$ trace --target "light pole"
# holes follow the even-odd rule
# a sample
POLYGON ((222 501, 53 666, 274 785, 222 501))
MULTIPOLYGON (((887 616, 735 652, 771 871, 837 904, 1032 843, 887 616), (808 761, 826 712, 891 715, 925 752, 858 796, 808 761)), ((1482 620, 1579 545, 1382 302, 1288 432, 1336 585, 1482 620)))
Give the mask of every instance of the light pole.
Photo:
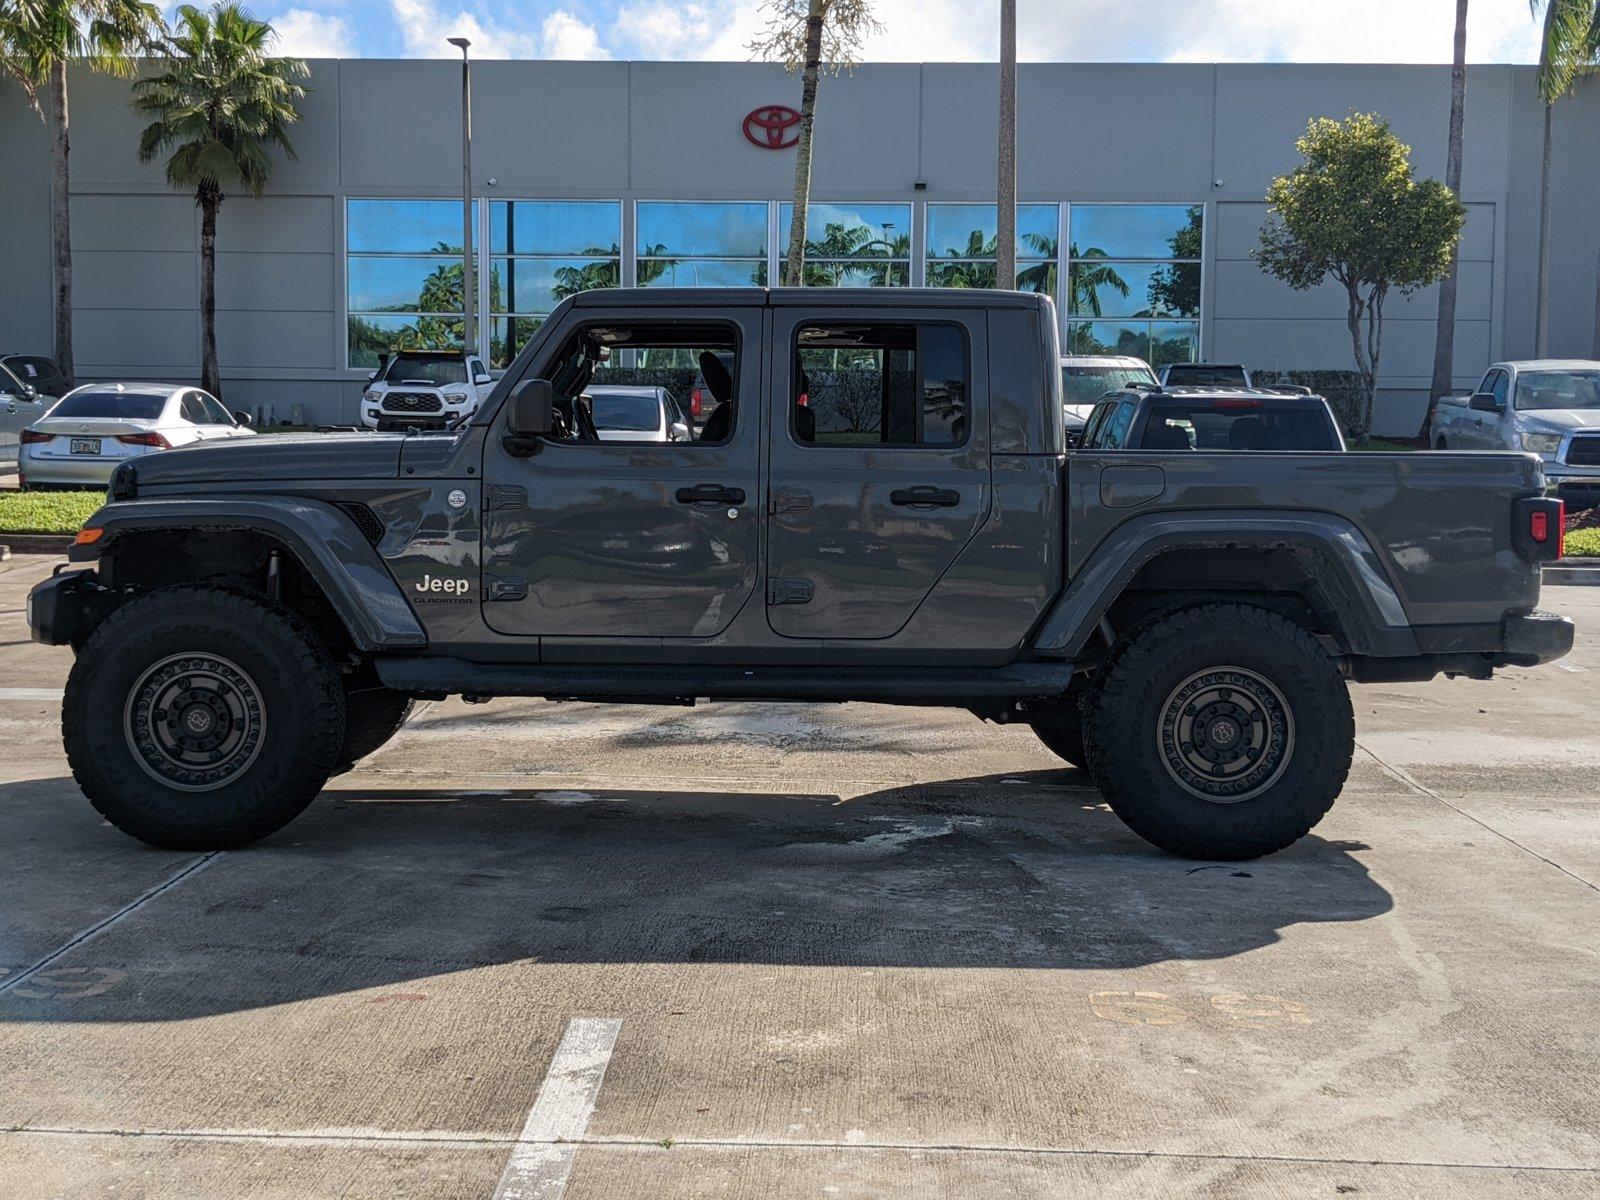
POLYGON ((464 349, 468 355, 477 354, 475 310, 476 293, 473 254, 474 213, 472 200, 471 144, 472 140, 469 39, 462 37, 451 37, 446 41, 462 50, 462 131, 463 179, 463 229, 464 349))
POLYGON ((1016 288, 1016 0, 1001 0, 1001 32, 997 204, 996 287, 1004 291, 1016 288))

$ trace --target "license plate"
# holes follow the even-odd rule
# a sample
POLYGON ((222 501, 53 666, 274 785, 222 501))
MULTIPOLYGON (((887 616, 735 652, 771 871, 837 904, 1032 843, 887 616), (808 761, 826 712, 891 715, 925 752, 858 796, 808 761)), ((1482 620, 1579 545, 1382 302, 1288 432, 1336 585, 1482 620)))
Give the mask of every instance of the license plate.
POLYGON ((70 454, 84 454, 97 455, 101 453, 101 438, 72 438, 70 442, 70 454))

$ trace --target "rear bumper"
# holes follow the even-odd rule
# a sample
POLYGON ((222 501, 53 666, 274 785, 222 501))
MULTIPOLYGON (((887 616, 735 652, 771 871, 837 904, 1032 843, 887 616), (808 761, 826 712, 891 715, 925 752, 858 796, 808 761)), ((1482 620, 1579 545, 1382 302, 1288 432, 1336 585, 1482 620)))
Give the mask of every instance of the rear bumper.
POLYGON ((18 470, 30 484, 53 484, 105 488, 117 466, 135 456, 115 459, 85 456, 77 459, 53 456, 36 456, 24 447, 19 455, 18 470))
POLYGON ((1570 618, 1540 610, 1507 614, 1502 623, 1502 648, 1495 665, 1533 666, 1559 659, 1570 652, 1575 638, 1575 626, 1570 618))

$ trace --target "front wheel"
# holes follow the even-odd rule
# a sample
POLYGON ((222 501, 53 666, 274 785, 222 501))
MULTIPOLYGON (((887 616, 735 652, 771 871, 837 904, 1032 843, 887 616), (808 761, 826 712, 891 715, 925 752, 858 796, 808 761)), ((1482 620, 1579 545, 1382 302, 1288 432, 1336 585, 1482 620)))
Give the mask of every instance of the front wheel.
POLYGON ((323 646, 297 617, 249 595, 216 587, 182 586, 158 589, 127 603, 104 621, 84 645, 66 682, 62 730, 73 775, 94 807, 116 827, 150 845, 179 850, 229 849, 248 844, 282 827, 308 805, 329 777, 344 739, 344 698, 337 670, 323 646))
POLYGON ((1347 687, 1332 659, 1309 633, 1277 613, 1241 604, 1210 604, 1177 612, 1146 627, 1111 660, 1089 713, 1086 734, 1099 786, 1112 809, 1138 834, 1158 847, 1188 858, 1232 861, 1258 857, 1286 847, 1310 831, 1328 811, 1343 786, 1353 756, 1354 722, 1347 687))

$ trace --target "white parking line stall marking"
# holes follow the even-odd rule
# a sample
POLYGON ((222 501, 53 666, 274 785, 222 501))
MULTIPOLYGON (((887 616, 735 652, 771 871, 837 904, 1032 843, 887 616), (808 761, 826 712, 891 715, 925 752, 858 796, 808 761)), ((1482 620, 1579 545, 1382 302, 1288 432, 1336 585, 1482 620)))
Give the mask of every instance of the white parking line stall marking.
POLYGON ((15 687, 0 688, 0 700, 32 701, 49 700, 61 701, 65 693, 62 689, 15 687))
POLYGON ((564 1194, 579 1142, 586 1133, 622 1023, 620 1019, 574 1018, 568 1025, 553 1058, 544 1081, 494 1193, 494 1200, 557 1200, 564 1194))

